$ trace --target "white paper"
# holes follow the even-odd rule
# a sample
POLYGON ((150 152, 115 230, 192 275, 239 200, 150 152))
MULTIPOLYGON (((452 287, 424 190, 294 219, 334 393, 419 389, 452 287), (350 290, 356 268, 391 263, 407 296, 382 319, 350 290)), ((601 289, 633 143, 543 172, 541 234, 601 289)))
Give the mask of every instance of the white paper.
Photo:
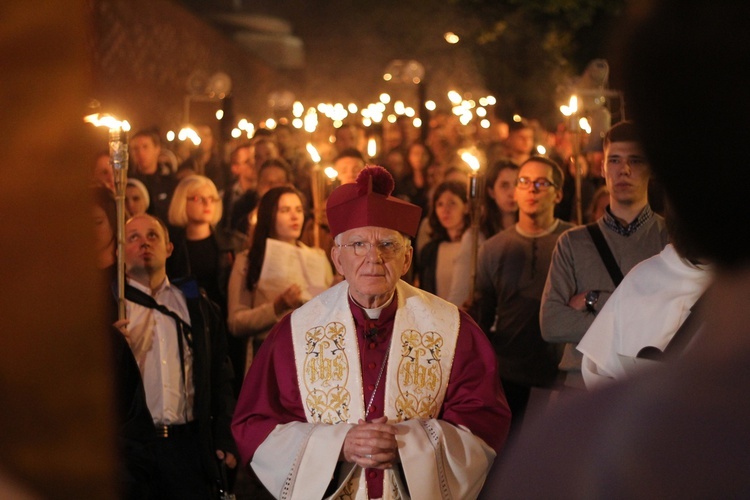
POLYGON ((267 239, 265 256, 258 284, 258 288, 268 297, 276 297, 294 283, 302 288, 301 299, 306 302, 326 289, 330 286, 330 265, 324 253, 318 249, 293 245, 273 239, 267 239))

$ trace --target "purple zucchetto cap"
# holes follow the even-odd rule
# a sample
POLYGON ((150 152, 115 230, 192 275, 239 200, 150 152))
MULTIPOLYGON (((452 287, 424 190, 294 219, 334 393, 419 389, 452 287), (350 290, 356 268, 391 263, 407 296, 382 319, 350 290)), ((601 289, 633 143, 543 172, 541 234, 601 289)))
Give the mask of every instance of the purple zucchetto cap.
POLYGON ((331 235, 335 237, 342 232, 361 227, 371 226, 388 228, 415 237, 422 215, 422 208, 390 195, 395 185, 392 175, 383 167, 368 165, 359 174, 355 183, 343 184, 332 192, 327 201, 326 210, 331 235))

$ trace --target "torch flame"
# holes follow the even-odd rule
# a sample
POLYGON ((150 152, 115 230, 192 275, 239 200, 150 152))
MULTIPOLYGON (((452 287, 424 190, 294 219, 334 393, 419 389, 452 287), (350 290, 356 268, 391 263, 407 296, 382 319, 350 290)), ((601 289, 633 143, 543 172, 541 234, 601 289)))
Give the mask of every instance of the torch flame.
POLYGON ((321 159, 320 155, 319 154, 315 148, 311 143, 307 143, 306 148, 310 156, 314 163, 319 163, 321 159))
POLYGON ((324 170, 325 175, 332 181, 336 179, 338 175, 338 171, 334 168, 331 166, 327 166, 324 170))
POLYGON ((463 152, 461 155, 462 160, 469 166, 474 173, 478 171, 480 167, 480 163, 477 157, 468 152, 463 152))
POLYGON ((368 156, 373 159, 376 155, 377 151, 377 146, 376 142, 374 138, 370 138, 368 141, 367 150, 368 156))
POLYGON ((104 126, 110 129, 120 129, 126 132, 131 130, 130 124, 126 121, 120 121, 111 115, 98 113, 85 116, 84 121, 92 124, 98 127, 104 126))

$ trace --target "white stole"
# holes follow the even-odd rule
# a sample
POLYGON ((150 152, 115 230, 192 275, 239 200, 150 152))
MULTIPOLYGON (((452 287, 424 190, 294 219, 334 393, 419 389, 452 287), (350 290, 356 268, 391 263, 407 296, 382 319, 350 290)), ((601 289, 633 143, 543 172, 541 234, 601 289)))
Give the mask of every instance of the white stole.
MULTIPOLYGON (((456 307, 440 298, 399 281, 396 288, 397 307, 385 376, 385 400, 384 413, 390 422, 402 422, 413 418, 428 419, 437 418, 444 399, 451 372, 460 323, 460 315, 456 307)), ((291 322, 298 383, 308 422, 330 424, 355 423, 365 416, 365 408, 359 350, 355 325, 348 301, 348 284, 343 282, 320 295, 292 313, 291 322)), ((366 484, 363 468, 347 467, 348 476, 339 492, 332 497, 366 498, 366 484)), ((385 470, 384 498, 400 498, 402 488, 397 474, 385 470)), ((305 485, 305 478, 297 477, 295 482, 305 485)))

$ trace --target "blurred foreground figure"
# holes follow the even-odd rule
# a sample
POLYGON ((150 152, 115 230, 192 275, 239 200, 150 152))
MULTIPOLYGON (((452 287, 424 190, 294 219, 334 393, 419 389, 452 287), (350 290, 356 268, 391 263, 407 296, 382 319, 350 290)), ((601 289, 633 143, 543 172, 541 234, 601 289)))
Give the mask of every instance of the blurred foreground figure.
POLYGON ((394 180, 383 167, 369 167, 362 171, 355 182, 335 189, 327 201, 327 215, 335 242, 331 259, 346 280, 322 293, 280 320, 265 340, 251 366, 241 392, 232 427, 244 467, 249 464, 270 492, 278 498, 318 499, 323 498, 452 498, 469 499, 477 497, 496 454, 503 448, 511 418, 497 375, 493 350, 484 334, 468 315, 446 301, 411 286, 400 279, 409 269, 413 253, 409 238, 415 236, 421 213, 419 207, 391 196, 394 180))
POLYGON ((716 278, 705 296, 704 325, 685 354, 650 371, 567 402, 540 421, 509 452, 506 459, 492 474, 482 495, 488 498, 746 498, 750 493, 750 399, 750 258, 750 212, 746 207, 750 170, 738 165, 735 147, 746 137, 750 103, 744 84, 738 79, 721 77, 750 62, 750 33, 745 26, 750 14, 750 4, 744 3, 667 0, 631 19, 621 52, 625 55, 626 91, 655 172, 686 229, 686 238, 694 250, 716 264, 716 278), (723 127, 694 130, 684 123, 705 123, 718 113, 722 116, 723 127), (692 152, 676 161, 675 154, 688 149, 692 152))

